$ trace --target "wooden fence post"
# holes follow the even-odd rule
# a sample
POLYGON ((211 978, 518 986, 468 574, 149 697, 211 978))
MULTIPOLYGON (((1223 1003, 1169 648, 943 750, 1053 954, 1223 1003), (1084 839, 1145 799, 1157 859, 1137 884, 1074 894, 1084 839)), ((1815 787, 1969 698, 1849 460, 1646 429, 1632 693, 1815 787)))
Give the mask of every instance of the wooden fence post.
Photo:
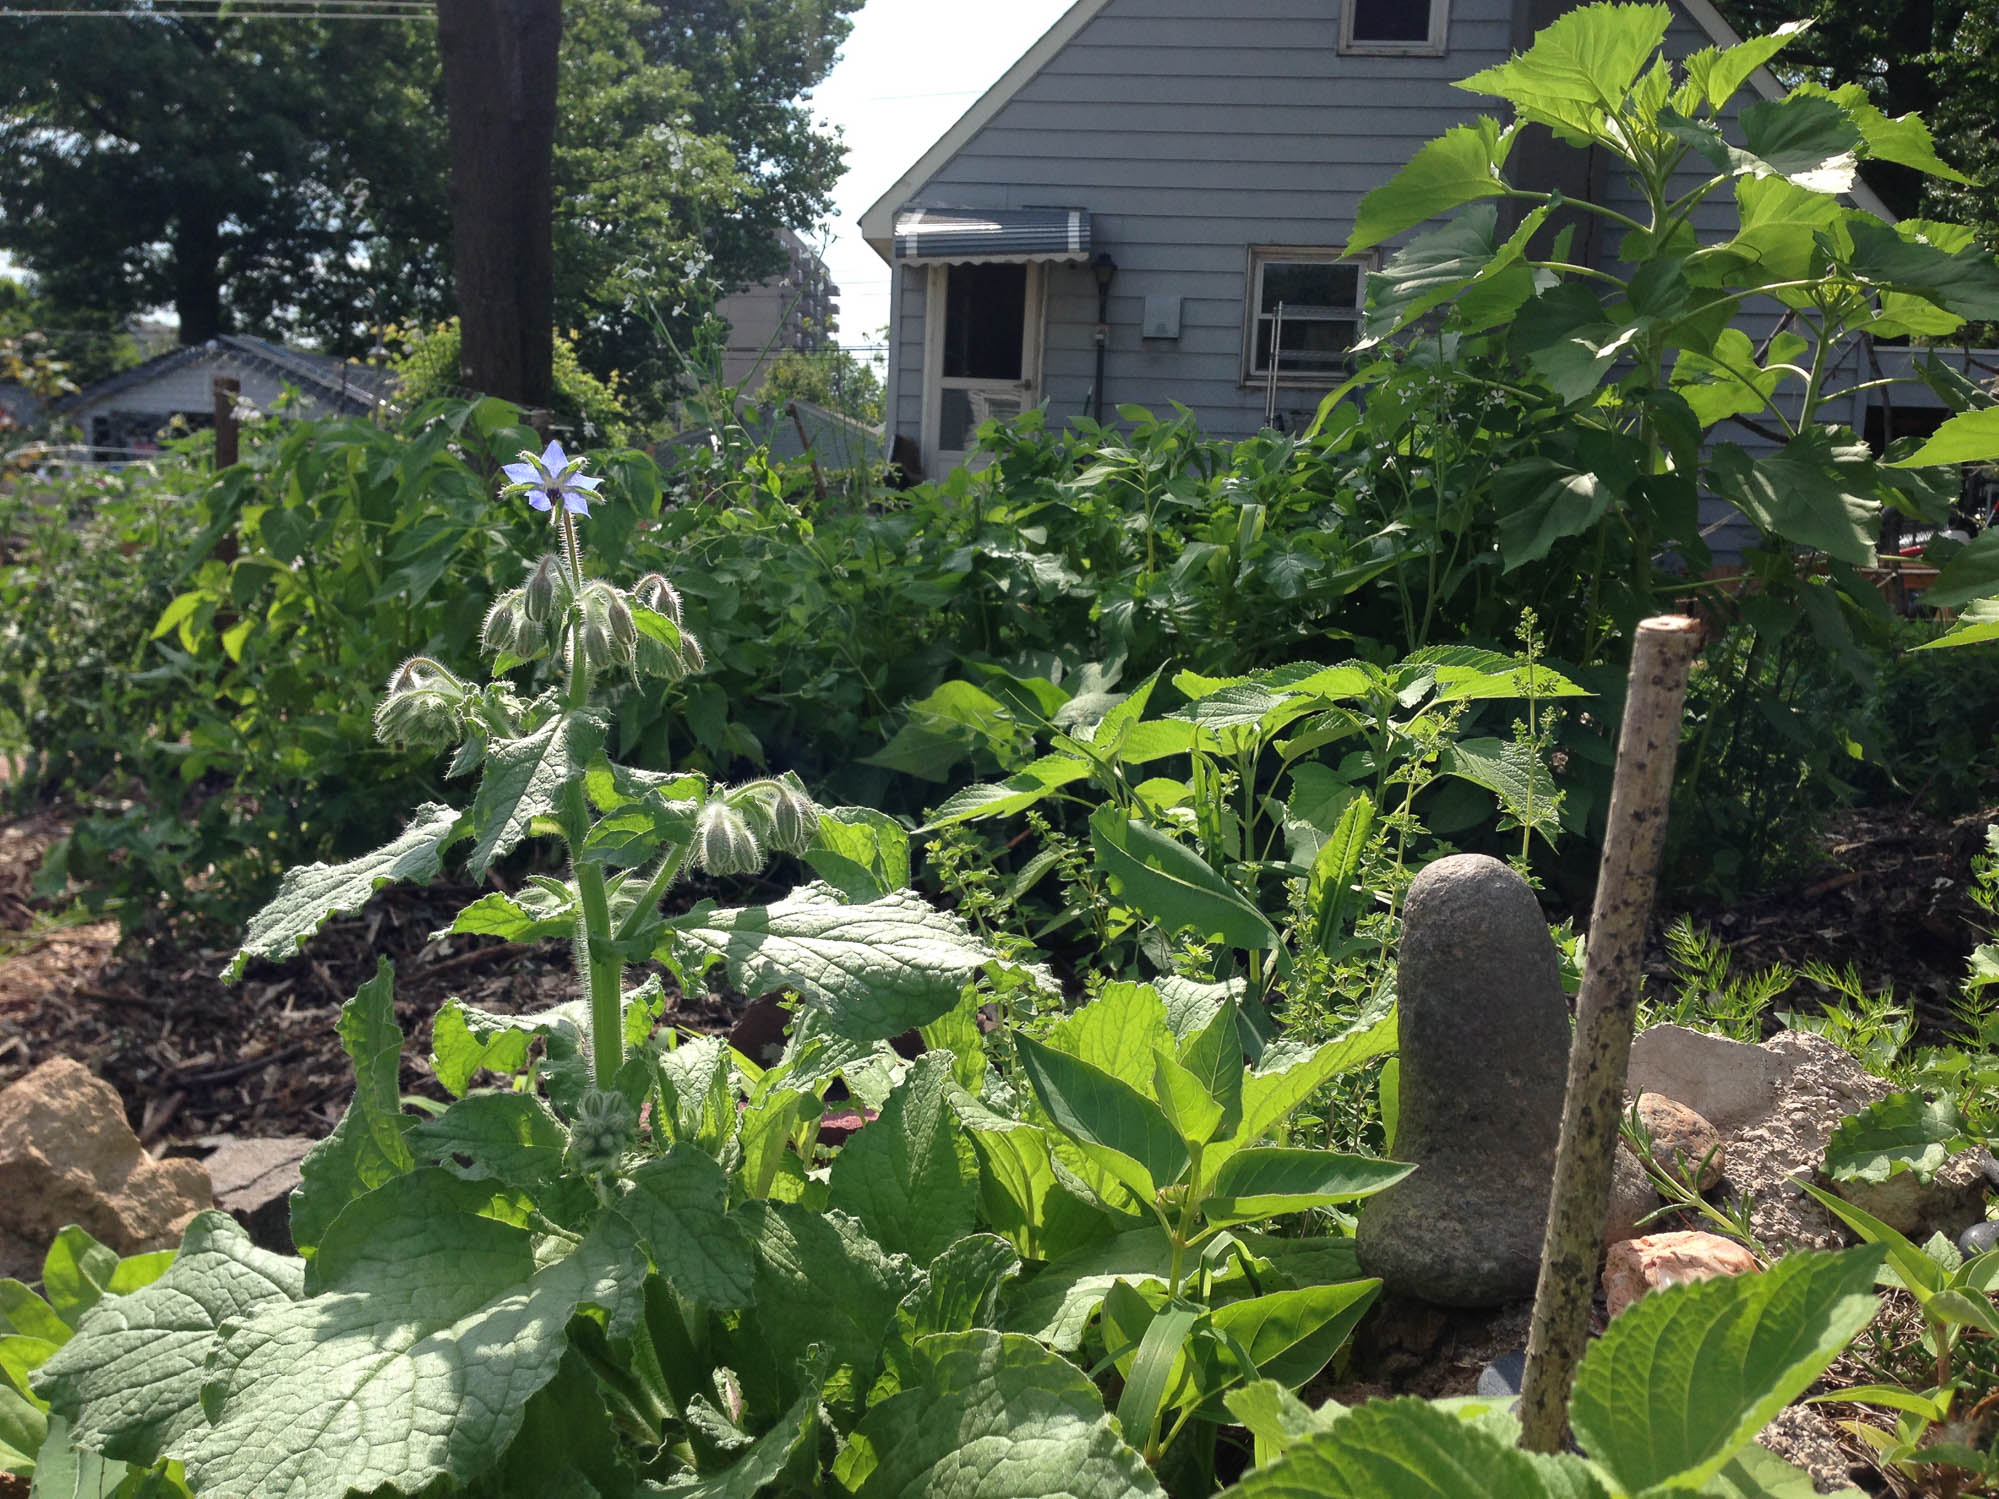
POLYGON ((217 375, 212 380, 213 418, 215 437, 214 467, 218 472, 239 462, 240 444, 236 409, 240 392, 240 380, 236 377, 217 375))
POLYGON ((1690 664, 1700 641, 1699 622, 1681 615, 1644 619, 1637 628, 1580 992, 1543 1254, 1529 1334, 1520 1410, 1523 1448, 1543 1452, 1559 1451, 1566 1433, 1568 1398, 1587 1335, 1622 1109, 1644 940, 1660 863, 1690 664))

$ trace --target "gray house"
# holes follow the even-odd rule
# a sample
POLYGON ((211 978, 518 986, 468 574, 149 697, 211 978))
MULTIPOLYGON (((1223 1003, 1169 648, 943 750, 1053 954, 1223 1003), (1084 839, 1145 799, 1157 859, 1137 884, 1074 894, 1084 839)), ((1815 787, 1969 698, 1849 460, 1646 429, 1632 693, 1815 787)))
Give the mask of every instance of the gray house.
MULTIPOLYGON (((1212 435, 1245 436, 1272 422, 1296 431, 1346 373, 1367 271, 1378 259, 1343 254, 1360 200, 1444 129, 1500 107, 1452 84, 1523 49, 1568 0, 1079 0, 861 219, 864 235, 892 269, 893 285, 887 389, 890 444, 935 478, 961 460, 980 421, 1047 403, 1054 423, 1133 401, 1163 412, 1179 400, 1212 435)), ((1738 41, 1708 0, 1679 0, 1669 46, 1682 53, 1738 41)), ((1858 205, 1889 217, 1870 192, 1857 187, 1858 205)), ((1773 96, 1778 85, 1760 72, 1755 86, 1773 96)))

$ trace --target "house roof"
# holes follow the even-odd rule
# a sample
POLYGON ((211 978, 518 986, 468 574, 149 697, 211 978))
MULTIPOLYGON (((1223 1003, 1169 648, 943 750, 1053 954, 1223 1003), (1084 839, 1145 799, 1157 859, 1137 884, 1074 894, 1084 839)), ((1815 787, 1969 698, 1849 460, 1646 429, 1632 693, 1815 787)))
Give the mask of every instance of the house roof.
MULTIPOLYGON (((993 119, 1112 0, 1077 0, 860 218, 863 236, 885 261, 894 264, 895 214, 993 119)), ((1719 49, 1738 45, 1742 40, 1709 0, 1674 0, 1719 49)), ((1857 178, 1848 196, 1865 211, 1894 223, 1895 217, 1865 183, 1857 178)), ((1781 97, 1785 91, 1767 68, 1757 68, 1750 83, 1765 100, 1781 97)))
POLYGON ((101 380, 58 403, 58 409, 73 409, 145 384, 182 368, 203 363, 257 370, 275 377, 343 414, 359 414, 375 410, 392 392, 397 379, 392 371, 285 346, 249 335, 222 334, 205 343, 173 350, 101 380))

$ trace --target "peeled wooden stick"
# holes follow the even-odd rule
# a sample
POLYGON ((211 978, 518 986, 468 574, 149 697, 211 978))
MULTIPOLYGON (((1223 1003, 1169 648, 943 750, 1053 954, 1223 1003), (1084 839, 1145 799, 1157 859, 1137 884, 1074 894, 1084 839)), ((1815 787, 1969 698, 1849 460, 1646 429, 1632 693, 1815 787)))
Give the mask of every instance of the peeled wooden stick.
POLYGON ((1567 1401, 1587 1335, 1622 1109, 1644 939, 1660 862, 1690 663, 1699 642, 1699 624, 1689 617, 1667 616, 1643 620, 1637 629, 1577 1012, 1544 1248, 1528 1342, 1521 1406, 1523 1448, 1556 1452, 1565 1439, 1567 1401))

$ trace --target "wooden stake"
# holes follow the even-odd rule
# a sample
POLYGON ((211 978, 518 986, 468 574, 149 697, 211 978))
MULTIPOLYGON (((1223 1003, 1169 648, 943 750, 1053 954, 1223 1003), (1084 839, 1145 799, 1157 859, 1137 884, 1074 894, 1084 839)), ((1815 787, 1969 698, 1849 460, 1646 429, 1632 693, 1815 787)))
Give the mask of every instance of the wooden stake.
POLYGON ((1622 1109, 1645 933, 1660 864, 1689 668, 1700 639, 1699 622, 1681 615, 1642 620, 1637 630, 1580 994, 1542 1260, 1530 1330, 1521 1401, 1522 1447, 1539 1452, 1559 1451, 1567 1434, 1566 1405, 1586 1341, 1622 1109))
POLYGON ((236 413, 237 400, 240 394, 240 380, 230 376, 215 376, 212 381, 213 420, 215 435, 214 468, 217 472, 239 462, 239 429, 236 413))

